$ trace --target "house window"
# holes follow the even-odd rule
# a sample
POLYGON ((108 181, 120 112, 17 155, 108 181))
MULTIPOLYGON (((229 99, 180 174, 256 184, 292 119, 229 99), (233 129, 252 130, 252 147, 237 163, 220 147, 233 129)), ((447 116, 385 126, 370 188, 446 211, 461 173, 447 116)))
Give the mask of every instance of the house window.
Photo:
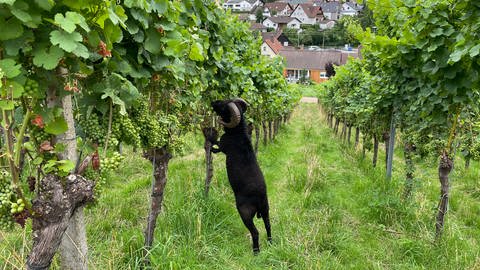
POLYGON ((327 72, 320 72, 320 78, 327 78, 326 73, 327 72))

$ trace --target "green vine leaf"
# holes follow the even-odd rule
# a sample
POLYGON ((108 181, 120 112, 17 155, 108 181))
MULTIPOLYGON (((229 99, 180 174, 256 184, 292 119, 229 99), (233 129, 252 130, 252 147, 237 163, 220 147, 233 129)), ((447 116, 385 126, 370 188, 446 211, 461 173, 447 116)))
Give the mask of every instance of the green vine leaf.
POLYGON ((5 76, 8 78, 13 78, 17 76, 21 73, 21 65, 16 63, 13 59, 2 59, 4 60, 0 60, 0 69, 5 73, 4 77, 5 76))
POLYGON ((56 23, 64 30, 69 33, 70 33, 74 32, 76 28, 76 24, 72 21, 69 19, 63 16, 63 14, 59 13, 57 13, 54 18, 55 23, 56 23))
POLYGON ((53 119, 53 121, 48 122, 45 126, 44 131, 50 134, 57 135, 61 134, 67 131, 68 130, 68 126, 64 118, 62 117, 57 117, 53 119))
POLYGON ((35 66, 46 68, 44 69, 50 70, 54 69, 58 64, 61 59, 64 55, 64 54, 63 50, 56 46, 51 46, 47 51, 47 48, 43 48, 35 51, 33 55, 33 62, 35 66))
POLYGON ((190 54, 189 52, 189 57, 191 60, 198 61, 204 61, 203 50, 203 45, 197 42, 194 42, 191 47, 190 54))
POLYGON ((19 20, 15 18, 11 18, 11 19, 5 21, 4 18, 0 18, 0 26, 1 32, 0 37, 0 41, 14 39, 22 36, 22 35, 24 31, 22 24, 19 20))
POLYGON ((64 50, 68 52, 72 52, 79 46, 79 42, 83 41, 82 40, 82 37, 80 33, 76 32, 70 33, 68 33, 62 30, 61 31, 57 30, 55 30, 50 33, 50 40, 53 45, 57 45, 64 50))
POLYGON ((61 172, 67 173, 71 172, 75 167, 75 165, 72 161, 68 160, 59 160, 61 161, 57 161, 58 170, 63 171, 61 172))

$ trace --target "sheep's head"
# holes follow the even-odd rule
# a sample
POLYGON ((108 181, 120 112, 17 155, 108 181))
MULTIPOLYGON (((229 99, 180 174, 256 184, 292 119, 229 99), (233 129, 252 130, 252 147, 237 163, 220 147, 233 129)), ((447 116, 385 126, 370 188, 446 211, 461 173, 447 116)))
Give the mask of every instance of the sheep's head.
POLYGON ((236 99, 224 100, 225 101, 218 100, 211 103, 213 109, 220 117, 219 123, 228 128, 234 128, 240 123, 242 115, 247 109, 248 104, 244 100, 240 98, 234 98, 236 99))

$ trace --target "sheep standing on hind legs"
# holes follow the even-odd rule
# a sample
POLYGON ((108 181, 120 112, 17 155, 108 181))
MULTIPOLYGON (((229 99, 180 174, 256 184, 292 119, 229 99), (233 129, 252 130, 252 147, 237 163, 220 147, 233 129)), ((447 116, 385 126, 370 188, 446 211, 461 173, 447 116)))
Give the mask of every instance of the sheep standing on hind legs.
POLYGON ((257 162, 255 154, 249 137, 247 131, 247 126, 243 115, 247 108, 247 104, 243 99, 238 98, 229 100, 212 102, 213 109, 221 118, 218 122, 224 126, 225 132, 218 143, 216 135, 209 139, 213 145, 218 145, 218 148, 212 147, 212 153, 222 152, 226 154, 226 165, 228 178, 235 195, 236 206, 243 222, 250 232, 252 237, 253 247, 253 251, 256 255, 259 251, 259 233, 255 226, 253 220, 256 213, 258 218, 262 217, 264 222, 267 233, 268 241, 271 242, 271 233, 269 217, 269 207, 266 190, 266 186, 263 175, 257 162))

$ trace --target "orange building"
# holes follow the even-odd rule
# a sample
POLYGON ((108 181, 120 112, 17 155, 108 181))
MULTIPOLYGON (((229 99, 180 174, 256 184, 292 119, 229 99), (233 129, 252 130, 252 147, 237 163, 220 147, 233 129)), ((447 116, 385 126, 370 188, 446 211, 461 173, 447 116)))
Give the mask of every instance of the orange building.
POLYGON ((325 65, 330 62, 335 65, 343 65, 348 61, 349 57, 358 58, 359 56, 357 50, 353 51, 331 50, 306 50, 302 49, 298 50, 285 49, 278 52, 286 61, 286 67, 284 71, 284 75, 289 82, 297 82, 300 78, 305 77, 319 83, 329 80, 327 79, 325 65))

